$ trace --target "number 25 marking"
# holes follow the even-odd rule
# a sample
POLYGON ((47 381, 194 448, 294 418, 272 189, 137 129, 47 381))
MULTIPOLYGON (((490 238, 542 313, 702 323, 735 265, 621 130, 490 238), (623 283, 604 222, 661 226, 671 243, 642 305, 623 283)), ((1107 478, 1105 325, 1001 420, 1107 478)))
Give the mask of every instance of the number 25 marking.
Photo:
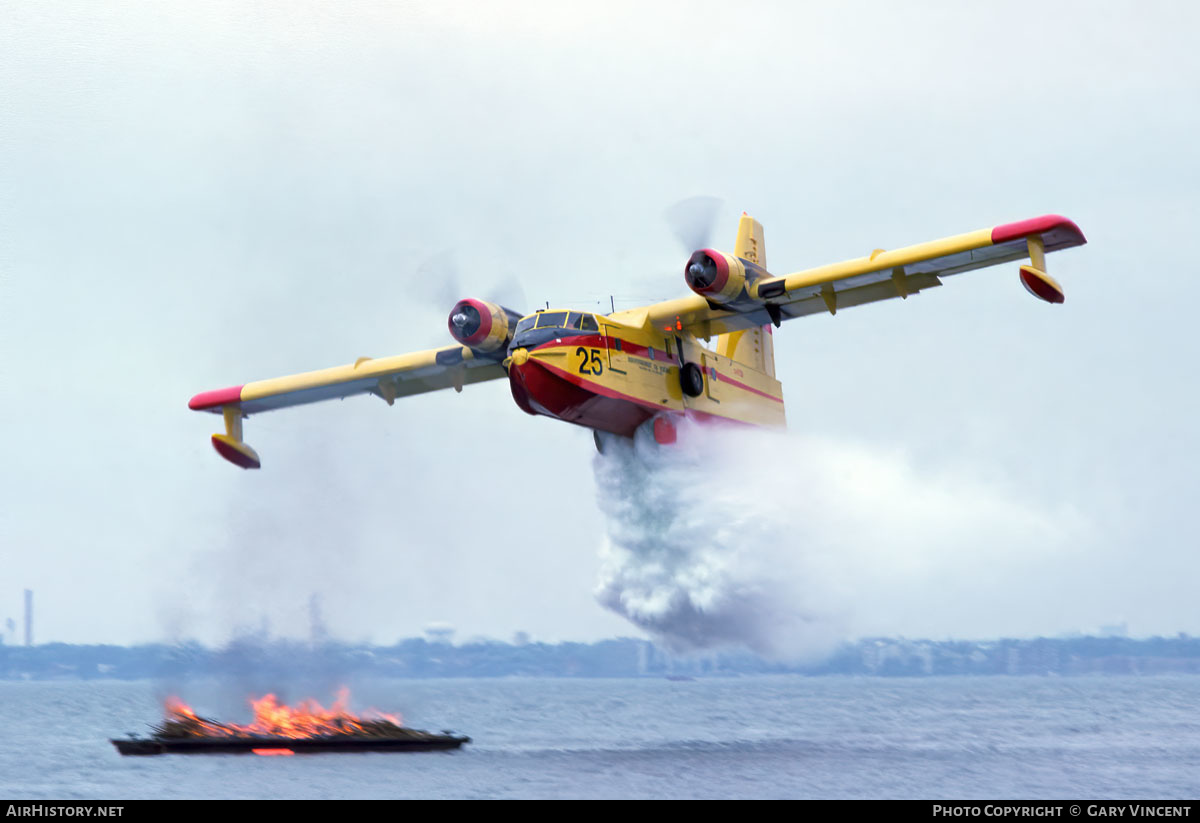
POLYGON ((580 374, 585 374, 600 375, 603 370, 602 362, 600 358, 600 352, 596 349, 588 349, 582 346, 577 348, 576 354, 582 358, 578 370, 580 374))

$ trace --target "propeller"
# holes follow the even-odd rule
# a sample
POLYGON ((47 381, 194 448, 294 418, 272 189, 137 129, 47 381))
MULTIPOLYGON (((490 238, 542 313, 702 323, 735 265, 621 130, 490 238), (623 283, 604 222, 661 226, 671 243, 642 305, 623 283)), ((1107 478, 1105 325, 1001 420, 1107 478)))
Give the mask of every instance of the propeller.
POLYGON ((460 286, 461 277, 452 252, 447 250, 436 253, 423 261, 418 267, 413 278, 415 282, 415 293, 426 297, 434 307, 441 309, 445 306, 451 306, 463 296, 460 286))
POLYGON ((464 303, 456 313, 451 316, 451 322, 463 337, 468 337, 476 331, 479 327, 481 319, 479 312, 475 307, 464 303))
POLYGON ((684 252, 690 253, 710 245, 710 240, 718 213, 722 205, 722 200, 709 196, 696 196, 679 201, 665 210, 664 218, 684 248, 684 252))
POLYGON ((517 276, 510 274, 507 278, 495 284, 485 292, 484 299, 508 308, 522 314, 528 311, 527 298, 524 288, 517 276))
MULTIPOLYGON (((454 305, 461 298, 469 296, 463 284, 463 278, 452 251, 446 250, 433 255, 421 263, 415 272, 416 293, 428 296, 430 301, 439 309, 454 305)), ((499 304, 519 313, 526 311, 526 294, 518 278, 511 274, 502 280, 495 282, 480 295, 475 295, 487 301, 499 304)))
POLYGON ((712 259, 702 251, 696 251, 691 256, 685 269, 685 281, 694 289, 706 289, 712 286, 718 277, 718 268, 712 259))

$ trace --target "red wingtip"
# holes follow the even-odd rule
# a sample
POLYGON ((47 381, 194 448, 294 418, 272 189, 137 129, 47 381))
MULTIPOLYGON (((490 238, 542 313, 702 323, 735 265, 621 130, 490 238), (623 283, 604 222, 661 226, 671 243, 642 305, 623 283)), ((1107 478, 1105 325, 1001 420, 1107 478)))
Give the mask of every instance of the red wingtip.
POLYGON ((204 410, 240 402, 242 385, 205 392, 195 395, 189 402, 189 408, 193 410, 204 410))
POLYGON ((1053 233, 1054 239, 1046 243, 1046 250, 1086 244, 1086 239, 1079 227, 1072 221, 1060 215, 1044 215, 1038 217, 994 227, 991 234, 991 242, 995 245, 1036 234, 1045 235, 1053 233))

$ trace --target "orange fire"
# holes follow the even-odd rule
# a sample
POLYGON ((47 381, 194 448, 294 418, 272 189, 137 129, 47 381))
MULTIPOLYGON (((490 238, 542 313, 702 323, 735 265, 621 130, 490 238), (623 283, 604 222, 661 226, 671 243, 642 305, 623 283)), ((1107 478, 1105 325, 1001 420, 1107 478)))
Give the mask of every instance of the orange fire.
POLYGON ((167 698, 165 708, 167 714, 162 730, 174 736, 223 737, 282 737, 295 739, 339 735, 377 735, 400 730, 403 725, 400 717, 371 710, 368 717, 359 717, 348 711, 349 690, 344 687, 339 690, 332 708, 326 709, 314 699, 303 699, 295 708, 280 703, 273 693, 250 701, 254 714, 254 721, 248 725, 216 722, 199 716, 183 701, 174 696, 167 698))

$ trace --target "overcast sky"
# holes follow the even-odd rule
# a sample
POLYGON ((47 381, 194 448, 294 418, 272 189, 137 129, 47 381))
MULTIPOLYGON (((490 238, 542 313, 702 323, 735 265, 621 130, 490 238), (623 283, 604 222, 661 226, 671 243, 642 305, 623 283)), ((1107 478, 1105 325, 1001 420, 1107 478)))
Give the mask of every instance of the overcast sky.
MULTIPOLYGON (((449 343, 437 285, 416 276, 423 261, 449 251, 473 295, 518 276, 532 305, 625 306, 683 294, 682 251, 661 215, 673 202, 699 193, 723 199, 716 245, 731 248, 742 209, 764 223, 769 269, 781 273, 1050 212, 1075 219, 1090 243, 1048 258, 1068 297, 1063 307, 1036 302, 1020 286, 1015 265, 964 275, 920 296, 787 323, 774 337, 792 435, 760 456, 798 542, 771 550, 822 564, 796 589, 837 613, 843 634, 951 637, 1052 634, 1126 622, 1132 635, 1200 633, 1195 310, 1200 298, 1192 241, 1200 218, 1200 66, 1195 8, 1185 3, 687 3, 307 3, 15 2, 0 4, 0 617, 21 620, 21 589, 35 590, 37 642, 223 641, 242 627, 303 636, 310 595, 318 593, 331 632, 346 639, 391 642, 439 620, 470 636, 587 640, 641 631, 597 602, 606 526, 588 431, 518 411, 503 381, 404 400, 391 407, 369 396, 250 418, 245 429, 265 468, 245 473, 219 459, 208 442, 220 419, 186 409, 196 391, 449 343)), ((700 507, 722 488, 701 472, 688 492, 700 507)))

